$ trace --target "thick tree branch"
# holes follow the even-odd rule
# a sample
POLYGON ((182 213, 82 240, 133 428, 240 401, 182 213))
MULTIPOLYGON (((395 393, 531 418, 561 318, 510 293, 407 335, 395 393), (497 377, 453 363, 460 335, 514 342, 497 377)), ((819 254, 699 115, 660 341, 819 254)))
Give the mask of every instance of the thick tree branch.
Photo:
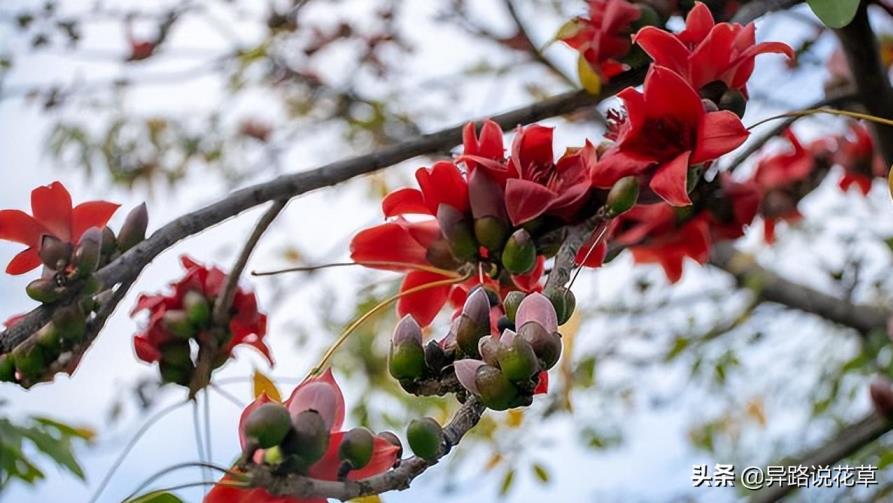
MULTIPOLYGON (((867 11, 869 2, 863 2, 853 20, 848 26, 836 31, 847 59, 850 71, 857 88, 860 100, 866 109, 873 115, 889 119, 893 118, 893 90, 881 61, 877 38, 870 24, 867 11)), ((872 124, 879 148, 885 159, 887 165, 893 164, 893 127, 872 124)))
MULTIPOLYGON (((885 418, 873 412, 863 419, 845 428, 832 437, 828 443, 805 454, 798 459, 786 460, 784 464, 788 466, 798 466, 815 467, 835 465, 842 460, 854 454, 864 447, 893 429, 893 420, 885 418)), ((796 489, 793 485, 782 484, 773 486, 759 491, 750 499, 751 503, 767 503, 777 501, 796 489)))
POLYGON ((854 329, 864 336, 875 330, 884 330, 888 320, 893 314, 888 310, 873 306, 852 304, 838 298, 785 279, 757 264, 753 257, 735 251, 734 246, 730 243, 720 243, 713 247, 711 259, 712 264, 732 274, 739 285, 753 287, 757 295, 763 300, 776 303, 808 313, 814 314, 831 321, 854 329))

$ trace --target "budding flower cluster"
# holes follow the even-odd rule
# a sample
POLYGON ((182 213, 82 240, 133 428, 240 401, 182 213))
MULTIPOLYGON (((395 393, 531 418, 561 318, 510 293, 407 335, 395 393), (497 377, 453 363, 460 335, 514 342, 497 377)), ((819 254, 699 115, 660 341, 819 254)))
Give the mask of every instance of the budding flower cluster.
POLYGON ((531 404, 533 394, 545 391, 546 372, 558 362, 562 347, 558 326, 569 318, 573 311, 575 302, 572 294, 566 290, 559 290, 548 297, 539 293, 527 294, 511 291, 499 305, 498 295, 494 304, 484 287, 478 287, 469 294, 463 307, 452 323, 450 333, 440 341, 431 341, 423 347, 421 329, 411 316, 406 316, 399 322, 392 340, 389 364, 390 373, 411 393, 415 382, 425 379, 441 379, 453 372, 461 385, 491 409, 500 410, 531 404), (505 314, 499 320, 497 333, 493 335, 491 325, 491 312, 500 310, 505 314))

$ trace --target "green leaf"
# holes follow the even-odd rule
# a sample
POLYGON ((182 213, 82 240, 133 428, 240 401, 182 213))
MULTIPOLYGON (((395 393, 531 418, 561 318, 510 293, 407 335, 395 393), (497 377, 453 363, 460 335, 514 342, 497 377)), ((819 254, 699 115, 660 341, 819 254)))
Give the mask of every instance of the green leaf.
POLYGON ((834 29, 841 28, 849 24, 853 19, 860 4, 860 0, 806 0, 810 7, 819 19, 827 26, 834 29))
POLYGON ((550 474, 548 470, 542 465, 538 463, 533 463, 532 468, 534 474, 538 480, 545 484, 550 481, 550 474))
POLYGON ((57 430, 61 435, 69 437, 76 437, 89 442, 95 438, 96 432, 90 428, 84 427, 76 427, 54 420, 44 417, 32 417, 36 422, 40 424, 57 430))
POLYGON ((57 439, 45 432, 35 428, 28 428, 21 432, 42 452, 48 456, 61 466, 65 468, 80 479, 85 479, 84 473, 74 456, 69 442, 57 439))
POLYGON ((167 492, 152 492, 132 500, 131 503, 183 503, 183 500, 171 493, 167 492))
POLYGON ((515 469, 509 469, 504 475, 501 482, 499 492, 500 496, 505 496, 510 491, 514 481, 515 473, 515 469))

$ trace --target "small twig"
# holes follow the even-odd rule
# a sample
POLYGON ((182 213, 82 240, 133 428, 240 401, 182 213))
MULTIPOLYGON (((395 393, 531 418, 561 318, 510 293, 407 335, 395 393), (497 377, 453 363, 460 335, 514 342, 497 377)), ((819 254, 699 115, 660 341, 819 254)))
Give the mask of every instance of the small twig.
POLYGON ((264 233, 287 204, 287 200, 282 199, 274 202, 258 221, 254 230, 244 245, 241 252, 233 266, 228 273, 225 285, 215 304, 213 313, 215 324, 224 325, 228 322, 229 314, 241 274, 244 270, 253 251, 264 233))
POLYGON ((579 86, 577 82, 565 73, 548 58, 544 54, 537 43, 533 40, 522 19, 513 1, 514 0, 504 0, 504 4, 511 18, 516 26, 518 34, 521 35, 528 46, 528 52, 534 59, 542 64, 571 88, 578 88, 579 86))

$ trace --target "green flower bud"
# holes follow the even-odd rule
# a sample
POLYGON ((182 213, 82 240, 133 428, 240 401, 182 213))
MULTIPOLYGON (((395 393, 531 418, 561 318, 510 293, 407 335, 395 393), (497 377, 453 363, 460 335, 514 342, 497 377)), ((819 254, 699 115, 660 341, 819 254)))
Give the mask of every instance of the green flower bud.
POLYGON ((62 343, 60 335, 54 324, 50 322, 38 331, 36 337, 36 343, 42 348, 44 355, 47 359, 55 359, 55 357, 59 355, 62 349, 62 343))
POLYGON ((173 365, 163 360, 159 362, 159 370, 162 382, 165 383, 171 383, 183 386, 189 386, 194 368, 190 366, 188 367, 173 365))
POLYGON ((434 419, 429 417, 418 419, 413 419, 409 424, 407 428, 407 437, 410 447, 414 454, 420 458, 430 461, 436 460, 441 450, 443 442, 443 430, 439 423, 434 419))
POLYGON ((15 363, 11 355, 5 354, 0 356, 0 382, 15 382, 15 363))
POLYGON ((502 257, 502 263, 506 270, 513 274, 524 274, 532 270, 536 263, 536 247, 529 233, 523 229, 518 229, 508 240, 503 248, 502 257))
POLYGON ((472 232, 471 227, 464 214, 448 204, 443 203, 439 205, 437 212, 437 219, 444 237, 447 239, 452 255, 460 262, 466 262, 474 258, 478 252, 478 245, 472 232))
POLYGON ((162 321, 163 325, 169 332, 177 337, 184 339, 190 339, 195 335, 196 331, 186 312, 181 310, 170 310, 165 312, 162 321))
POLYGON ((176 340, 167 343, 161 347, 161 360, 171 365, 183 367, 189 367, 193 365, 191 354, 191 349, 189 343, 185 341, 177 341, 176 340))
POLYGON ((101 251, 103 256, 109 257, 118 252, 118 246, 117 239, 114 232, 107 226, 102 228, 102 244, 101 251))
POLYGON ((46 304, 52 303, 61 299, 65 293, 65 289, 58 286, 54 280, 50 278, 40 278, 33 281, 27 285, 26 290, 27 295, 34 300, 46 304))
POLYGON ((281 445, 284 454, 296 458, 298 470, 304 471, 322 458, 327 450, 329 442, 329 432, 321 415, 313 410, 305 410, 298 414, 292 421, 292 428, 281 445))
POLYGON ((338 451, 339 459, 344 462, 349 463, 350 467, 355 470, 361 469, 367 465, 371 460, 373 452, 374 437, 368 429, 360 427, 347 431, 343 436, 338 451))
POLYGON ((661 26, 663 23, 660 16, 654 8, 649 5, 643 4, 636 4, 640 14, 637 20, 633 21, 631 24, 632 31, 635 32, 644 27, 649 26, 661 26))
POLYGON ((198 291, 191 290, 183 296, 183 308, 186 313, 186 316, 190 324, 199 329, 207 327, 211 321, 212 312, 210 303, 206 297, 198 291))
POLYGON ((717 104, 721 110, 727 110, 736 114, 739 118, 743 118, 747 105, 747 99, 741 92, 736 89, 729 88, 722 96, 717 104))
POLYGON ((518 307, 527 295, 520 291, 511 291, 506 296, 503 302, 504 310, 507 317, 510 321, 514 323, 518 307))
POLYGON ((639 184, 638 179, 634 176, 627 176, 617 181, 612 187, 607 195, 606 204, 609 216, 613 217, 621 214, 629 210, 636 204, 639 194, 639 184))
MULTIPOLYGON (((426 258, 433 266, 447 270, 457 270, 462 264, 455 257, 450 244, 446 239, 438 239, 430 244, 426 252, 426 258)), ((470 230, 468 234, 470 237, 470 230)))
POLYGON ((102 241, 102 229, 94 227, 86 231, 82 236, 78 245, 75 250, 72 263, 77 270, 78 275, 82 277, 90 275, 97 270, 100 264, 102 241))
POLYGON ((503 374, 498 368, 488 365, 482 365, 477 370, 475 378, 475 384, 478 390, 481 402, 489 408, 499 411, 508 409, 518 395, 518 390, 503 374))
POLYGON ((32 380, 40 377, 46 370, 46 360, 41 347, 37 345, 33 344, 28 347, 23 343, 14 349, 11 354, 16 368, 22 377, 28 380, 32 380))
POLYGON ((73 248, 71 244, 60 240, 52 235, 43 235, 40 242, 39 249, 39 255, 42 262, 47 268, 57 271, 63 271, 71 259, 73 248))
POLYGON ((549 333, 538 323, 532 321, 526 323, 518 329, 518 336, 530 344, 546 371, 551 368, 559 361, 562 347, 560 336, 555 333, 549 333))
POLYGON ((509 231, 509 226, 505 221, 496 217, 482 217, 474 220, 474 234, 480 244, 492 252, 496 252, 502 249, 509 231))
POLYGON ((130 211, 125 220, 120 230, 118 238, 118 248, 121 252, 125 252, 134 246, 145 240, 148 223, 148 216, 146 204, 142 203, 130 211))
POLYGON ((539 371, 539 365, 536 354, 530 344, 520 337, 514 337, 511 347, 500 352, 498 356, 499 366, 503 374, 508 380, 518 382, 523 382, 527 381, 539 371))
POLYGON ((498 357, 500 352, 504 349, 501 343, 491 334, 480 339, 478 351, 483 361, 490 365, 494 366, 498 365, 498 357))
POLYGON ((286 407, 277 403, 265 403, 250 413, 244 424, 244 435, 256 444, 258 448, 268 449, 280 444, 285 438, 292 426, 290 416, 286 407))
POLYGON ((58 309, 53 317, 53 322, 61 338, 68 343, 74 343, 82 340, 86 332, 86 316, 79 304, 71 304, 73 305, 58 309))
POLYGON ((425 369, 425 354, 421 342, 421 328, 411 315, 406 315, 399 321, 392 338, 388 364, 389 372, 395 379, 414 379, 422 376, 425 369))
POLYGON ((576 302, 575 296, 572 291, 564 287, 560 287, 546 292, 547 295, 555 310, 557 318, 558 325, 562 325, 568 321, 575 310, 576 302))

